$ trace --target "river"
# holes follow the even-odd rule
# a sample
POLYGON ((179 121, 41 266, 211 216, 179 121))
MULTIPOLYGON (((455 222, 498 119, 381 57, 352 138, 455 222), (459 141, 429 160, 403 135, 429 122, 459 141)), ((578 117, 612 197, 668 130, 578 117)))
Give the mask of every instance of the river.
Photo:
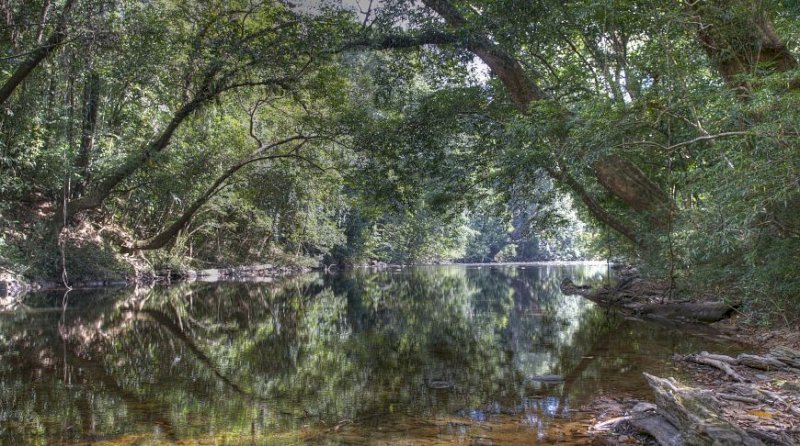
POLYGON ((16 311, 0 313, 0 444, 41 445, 63 444, 134 445, 185 444, 249 445, 327 444, 331 445, 434 444, 587 444, 585 433, 593 415, 583 408, 595 398, 650 398, 642 372, 675 377, 674 353, 725 351, 728 347, 658 325, 625 319, 576 296, 563 295, 557 286, 565 276, 579 283, 603 280, 605 265, 586 265, 436 266, 376 271, 358 270, 334 275, 310 274, 264 283, 186 283, 146 290, 110 290, 31 294, 16 311))

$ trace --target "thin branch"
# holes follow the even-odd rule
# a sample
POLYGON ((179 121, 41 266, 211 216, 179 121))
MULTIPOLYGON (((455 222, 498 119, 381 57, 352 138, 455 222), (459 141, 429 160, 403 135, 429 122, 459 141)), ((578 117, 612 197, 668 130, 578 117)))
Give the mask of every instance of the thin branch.
POLYGON ((666 147, 666 150, 670 151, 675 149, 681 147, 692 144, 697 142, 716 139, 731 136, 750 135, 753 133, 749 131, 733 131, 731 132, 725 132, 713 135, 706 135, 695 138, 691 140, 679 143, 666 147))
MULTIPOLYGON (((40 45, 34 48, 24 52, 11 55, 7 56, 0 57, 0 62, 4 62, 20 58, 24 56, 28 56, 43 50, 46 50, 48 46, 47 44, 43 45, 40 45)), ((70 39, 63 39, 60 44, 62 45, 73 42, 81 40, 82 37, 75 37, 70 39)))
POLYGON ((249 133, 252 138, 257 142, 259 147, 264 146, 264 144, 260 138, 255 134, 255 115, 260 106, 268 101, 265 99, 258 99, 254 104, 248 111, 249 119, 249 133))
POLYGON ((369 29, 370 25, 368 25, 370 16, 372 12, 374 0, 369 0, 369 3, 367 8, 365 12, 361 7, 360 2, 358 2, 360 12, 365 16, 362 24, 362 28, 366 30, 367 29, 369 29))
POLYGON ((698 142, 733 136, 752 135, 753 131, 733 131, 729 132, 725 132, 717 134, 700 136, 693 139, 668 146, 652 141, 639 141, 623 142, 612 147, 614 148, 640 145, 649 146, 653 146, 666 152, 675 150, 675 149, 693 144, 698 142))

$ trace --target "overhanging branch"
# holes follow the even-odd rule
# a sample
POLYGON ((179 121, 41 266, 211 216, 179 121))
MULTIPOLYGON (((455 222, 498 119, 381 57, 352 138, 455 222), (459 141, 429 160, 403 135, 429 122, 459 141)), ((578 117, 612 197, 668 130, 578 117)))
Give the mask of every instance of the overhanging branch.
POLYGON ((191 205, 179 218, 160 233, 148 239, 134 242, 130 245, 121 247, 121 253, 130 253, 142 250, 153 250, 162 248, 172 241, 178 234, 182 230, 189 224, 196 212, 223 188, 227 180, 244 167, 255 162, 274 159, 298 159, 316 168, 324 171, 325 170, 306 157, 299 154, 300 150, 313 136, 296 135, 267 145, 262 145, 258 148, 248 157, 230 167, 199 197, 191 205), (292 142, 298 142, 295 146, 286 152, 275 154, 265 154, 265 152, 292 142))

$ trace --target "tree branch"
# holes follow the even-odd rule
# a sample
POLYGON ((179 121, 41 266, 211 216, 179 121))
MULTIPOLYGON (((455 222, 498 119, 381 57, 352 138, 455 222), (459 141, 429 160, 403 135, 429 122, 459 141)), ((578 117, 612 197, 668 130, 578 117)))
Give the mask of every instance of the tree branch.
POLYGON ((247 158, 235 164, 229 168, 207 188, 205 192, 193 202, 191 206, 174 222, 160 233, 146 240, 134 242, 130 245, 121 247, 121 253, 130 253, 141 250, 150 250, 159 249, 165 246, 184 228, 189 224, 197 211, 223 188, 226 181, 245 166, 260 161, 272 159, 291 158, 299 159, 317 168, 322 169, 306 158, 300 155, 299 151, 312 137, 297 135, 266 145, 262 145, 258 148, 247 158), (294 147, 285 153, 266 155, 262 155, 267 151, 294 141, 301 141, 294 147))
POLYGON ((62 44, 66 36, 67 26, 66 17, 70 12, 75 2, 74 0, 67 0, 65 4, 58 24, 54 32, 47 40, 44 45, 33 51, 27 59, 18 66, 16 70, 12 75, 0 88, 0 106, 9 98, 16 88, 39 64, 62 44))
POLYGON ((711 135, 705 135, 697 137, 691 140, 686 141, 669 146, 664 149, 669 151, 698 142, 703 141, 712 140, 731 136, 750 135, 754 133, 747 131, 732 131, 711 135))
POLYGON ((433 30, 427 30, 420 33, 412 34, 396 34, 380 36, 375 38, 366 37, 348 42, 339 52, 360 48, 368 48, 381 50, 390 49, 402 49, 415 48, 427 45, 439 45, 456 44, 460 42, 456 35, 433 30))

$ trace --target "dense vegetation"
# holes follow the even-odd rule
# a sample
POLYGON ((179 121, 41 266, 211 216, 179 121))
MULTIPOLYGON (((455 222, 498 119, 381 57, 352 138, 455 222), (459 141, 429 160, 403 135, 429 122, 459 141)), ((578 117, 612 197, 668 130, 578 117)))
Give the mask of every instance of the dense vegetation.
POLYGON ((745 296, 749 308, 785 314, 797 313, 800 288, 800 74, 797 61, 800 5, 782 0, 704 0, 667 3, 653 0, 422 1, 390 0, 354 3, 257 1, 14 0, 0 3, 0 171, 0 267, 32 277, 118 276, 155 268, 231 264, 266 261, 359 264, 374 260, 404 262, 460 259, 474 261, 607 256, 646 265, 650 273, 685 289, 713 291, 734 299, 745 296))

